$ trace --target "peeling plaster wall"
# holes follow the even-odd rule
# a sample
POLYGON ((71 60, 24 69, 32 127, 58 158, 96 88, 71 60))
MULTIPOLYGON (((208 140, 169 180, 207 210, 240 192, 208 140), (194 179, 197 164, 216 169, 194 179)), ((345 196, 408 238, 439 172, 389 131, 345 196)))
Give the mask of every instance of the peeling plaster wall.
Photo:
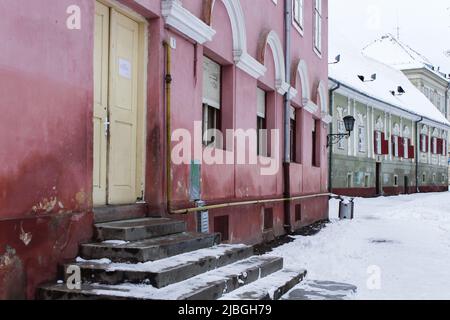
POLYGON ((91 163, 92 153, 91 142, 93 67, 92 63, 93 41, 93 14, 94 2, 89 0, 37 0, 33 1, 23 0, 7 1, 1 0, 0 39, 0 147, 0 299, 17 298, 33 298, 36 286, 45 281, 54 280, 57 263, 76 256, 79 242, 88 240, 92 234, 91 195, 91 163), (67 7, 74 4, 81 8, 82 30, 70 30, 66 27, 67 7))

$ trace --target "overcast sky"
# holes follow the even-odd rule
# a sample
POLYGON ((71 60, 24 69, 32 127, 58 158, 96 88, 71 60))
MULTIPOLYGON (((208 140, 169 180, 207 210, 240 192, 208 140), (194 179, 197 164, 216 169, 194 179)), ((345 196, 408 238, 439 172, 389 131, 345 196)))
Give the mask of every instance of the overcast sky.
POLYGON ((400 40, 428 58, 432 62, 442 68, 445 72, 450 73, 450 58, 443 53, 450 49, 450 0, 329 0, 330 37, 335 27, 340 34, 345 34, 347 39, 354 39, 354 46, 361 49, 374 40, 384 34, 389 33, 397 36, 397 26, 399 26, 400 40))

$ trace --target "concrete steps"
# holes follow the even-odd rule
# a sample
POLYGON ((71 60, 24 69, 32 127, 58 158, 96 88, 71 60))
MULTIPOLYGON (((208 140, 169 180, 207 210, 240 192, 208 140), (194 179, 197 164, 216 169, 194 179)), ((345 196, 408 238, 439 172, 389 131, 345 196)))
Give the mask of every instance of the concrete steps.
POLYGON ((174 234, 181 233, 186 231, 186 222, 160 218, 142 218, 132 220, 111 222, 96 224, 95 227, 98 241, 112 240, 135 241, 159 237, 174 234))
POLYGON ((219 246, 200 250, 153 262, 134 264, 106 263, 103 261, 82 261, 64 266, 64 273, 67 281, 67 268, 74 265, 80 267, 81 273, 82 281, 87 282, 114 285, 122 283, 144 283, 149 284, 157 288, 162 288, 175 283, 183 281, 201 274, 236 262, 250 257, 254 254, 252 247, 241 245, 219 245, 219 246))
POLYGON ((148 208, 146 203, 135 204, 118 206, 107 206, 94 208, 94 223, 102 223, 116 221, 135 219, 144 218, 148 216, 148 208))
POLYGON ((141 300, 212 300, 220 298, 224 295, 258 280, 282 269, 283 265, 283 259, 276 257, 262 257, 255 256, 235 263, 172 285, 159 289, 155 288, 150 285, 145 285, 125 284, 112 286, 96 284, 83 284, 80 290, 69 290, 66 285, 60 284, 41 287, 38 294, 39 298, 44 299, 118 299, 141 300))
POLYGON ((83 259, 92 260, 106 258, 114 262, 128 262, 135 263, 159 260, 165 258, 176 255, 214 246, 220 242, 218 235, 184 232, 178 234, 132 242, 116 241, 110 241, 86 244, 81 245, 81 250, 80 255, 83 259))
POLYGON ((166 300, 209 300, 222 298, 237 299, 277 299, 301 281, 306 274, 305 270, 283 270, 283 259, 278 257, 264 256, 253 256, 253 248, 245 245, 220 245, 220 235, 186 232, 186 223, 169 219, 147 217, 146 205, 138 205, 100 208, 95 210, 95 214, 97 242, 82 244, 80 248, 80 257, 75 262, 61 266, 64 275, 58 283, 45 285, 38 289, 37 295, 38 299, 63 299, 166 300), (68 289, 68 284, 73 282, 74 269, 76 274, 79 270, 79 290, 68 289))
POLYGON ((307 271, 303 269, 299 269, 295 270, 291 269, 284 269, 267 277, 239 289, 229 294, 224 295, 220 300, 278 300, 297 285, 305 278, 307 271))

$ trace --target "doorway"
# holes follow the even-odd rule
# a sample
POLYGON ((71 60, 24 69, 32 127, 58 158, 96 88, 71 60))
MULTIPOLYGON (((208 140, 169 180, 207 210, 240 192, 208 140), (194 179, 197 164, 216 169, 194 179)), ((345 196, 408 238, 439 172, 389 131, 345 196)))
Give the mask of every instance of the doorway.
POLYGON ((381 163, 376 163, 376 195, 379 196, 382 194, 381 189, 382 188, 381 183, 381 171, 382 173, 381 167, 381 163))
POLYGON ((145 39, 142 25, 122 12, 101 2, 95 1, 94 62, 94 93, 93 134, 93 198, 94 206, 130 204, 143 199, 143 158, 145 99, 145 83, 143 73, 145 39))
POLYGON ((409 194, 409 178, 410 177, 406 176, 404 178, 404 194, 407 195, 409 194))

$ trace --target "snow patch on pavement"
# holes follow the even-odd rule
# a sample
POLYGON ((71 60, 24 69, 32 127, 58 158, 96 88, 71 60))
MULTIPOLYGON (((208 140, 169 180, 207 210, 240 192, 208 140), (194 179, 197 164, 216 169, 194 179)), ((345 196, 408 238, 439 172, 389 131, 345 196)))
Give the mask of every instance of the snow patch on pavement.
MULTIPOLYGON (((338 200, 330 200, 330 224, 318 234, 312 237, 297 236, 295 241, 275 249, 271 254, 284 257, 286 268, 302 267, 308 270, 308 278, 317 281, 330 281, 355 285, 358 291, 351 299, 450 299, 450 209, 450 193, 432 193, 393 197, 384 197, 372 199, 355 198, 355 220, 338 221, 338 200)), ((295 288, 300 288, 304 283, 295 288)))

